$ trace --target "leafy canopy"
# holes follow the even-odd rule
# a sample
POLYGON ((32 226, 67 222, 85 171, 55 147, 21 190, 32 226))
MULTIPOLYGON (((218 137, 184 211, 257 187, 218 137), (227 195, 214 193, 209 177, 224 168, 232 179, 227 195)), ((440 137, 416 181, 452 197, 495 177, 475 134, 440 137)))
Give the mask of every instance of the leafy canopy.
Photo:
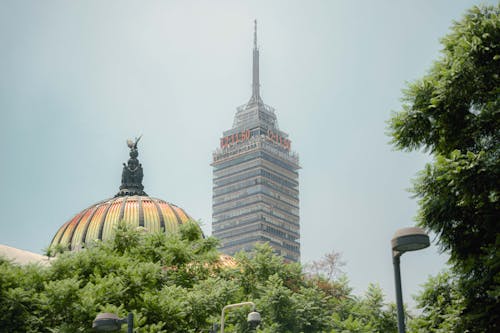
MULTIPOLYGON (((212 238, 203 238, 195 224, 185 224, 177 235, 149 234, 119 225, 113 240, 100 242, 81 251, 63 253, 48 267, 15 265, 0 258, 0 331, 19 332, 91 332, 92 321, 99 312, 112 312, 124 318, 128 312, 134 312, 136 332, 206 332, 219 321, 222 308, 226 305, 246 301, 254 301, 263 320, 257 331, 290 333, 309 332, 342 332, 351 327, 384 327, 383 332, 395 332, 395 316, 388 310, 380 295, 368 296, 374 302, 352 296, 346 280, 330 281, 319 275, 313 278, 304 273, 300 264, 283 263, 283 258, 276 256, 269 245, 258 245, 254 252, 238 254, 233 265, 223 264, 216 249, 217 241, 212 238)), ((226 313, 226 332, 250 332, 246 319, 249 308, 237 308, 226 313)))
POLYGON ((492 6, 472 7, 460 21, 454 23, 450 33, 442 39, 442 57, 434 63, 428 74, 408 86, 404 93, 402 110, 392 116, 389 122, 390 133, 394 145, 401 150, 428 150, 434 155, 434 162, 427 165, 414 182, 413 190, 419 201, 420 210, 417 218, 420 225, 436 233, 443 250, 449 252, 452 266, 458 280, 458 287, 464 296, 464 307, 460 315, 465 330, 472 332, 491 332, 500 330, 500 308, 499 304, 500 288, 500 235, 499 231, 500 149, 500 5, 492 6))

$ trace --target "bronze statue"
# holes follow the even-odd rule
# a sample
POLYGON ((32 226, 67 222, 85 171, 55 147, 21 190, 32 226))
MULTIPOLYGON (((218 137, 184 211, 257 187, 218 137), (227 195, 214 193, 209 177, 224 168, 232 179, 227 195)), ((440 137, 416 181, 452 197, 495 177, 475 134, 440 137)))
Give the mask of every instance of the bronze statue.
POLYGON ((137 145, 142 136, 140 136, 134 140, 128 139, 127 141, 127 145, 130 149, 130 158, 127 163, 128 164, 123 163, 122 179, 122 183, 120 187, 120 191, 114 196, 139 195, 147 195, 143 190, 144 188, 142 184, 143 174, 142 166, 137 159, 138 153, 137 145))

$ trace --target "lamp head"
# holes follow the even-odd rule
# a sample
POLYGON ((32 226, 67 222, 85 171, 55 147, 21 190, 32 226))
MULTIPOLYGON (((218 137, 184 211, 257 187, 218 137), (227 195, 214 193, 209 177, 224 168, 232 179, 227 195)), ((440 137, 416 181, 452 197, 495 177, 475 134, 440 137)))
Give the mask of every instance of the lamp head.
POLYGON ((116 331, 120 329, 123 322, 116 314, 110 313, 101 313, 96 316, 91 327, 98 331, 116 331))
POLYGON ((253 311, 248 314, 247 321, 251 328, 254 328, 258 326, 261 322, 261 316, 259 312, 253 311))
POLYGON ((425 232, 423 229, 416 227, 410 227, 397 230, 391 241, 392 248, 393 252, 401 254, 405 252, 419 250, 428 247, 430 244, 429 236, 425 232))

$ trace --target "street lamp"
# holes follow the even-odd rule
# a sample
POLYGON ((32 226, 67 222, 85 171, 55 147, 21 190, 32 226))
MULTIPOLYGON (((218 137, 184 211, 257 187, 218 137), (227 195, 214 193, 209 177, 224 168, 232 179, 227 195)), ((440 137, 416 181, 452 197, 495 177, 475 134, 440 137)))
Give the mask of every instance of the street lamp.
POLYGON ((96 316, 91 327, 98 331, 115 331, 120 330, 122 324, 127 323, 128 330, 126 331, 129 333, 133 333, 133 313, 129 313, 127 318, 120 318, 116 314, 110 313, 101 313, 96 316))
POLYGON ((391 241, 394 270, 395 275, 396 297, 397 308, 398 326, 398 333, 405 333, 404 312, 401 285, 400 262, 401 255, 406 252, 419 250, 428 247, 430 244, 429 237, 422 228, 415 227, 408 227, 396 231, 391 241))
POLYGON ((260 324, 261 320, 261 316, 260 313, 255 311, 255 304, 252 302, 241 302, 243 303, 239 303, 227 305, 223 307, 221 315, 221 333, 224 333, 225 311, 227 309, 243 306, 247 305, 251 305, 252 307, 252 312, 248 313, 247 321, 250 325, 255 327, 260 324))

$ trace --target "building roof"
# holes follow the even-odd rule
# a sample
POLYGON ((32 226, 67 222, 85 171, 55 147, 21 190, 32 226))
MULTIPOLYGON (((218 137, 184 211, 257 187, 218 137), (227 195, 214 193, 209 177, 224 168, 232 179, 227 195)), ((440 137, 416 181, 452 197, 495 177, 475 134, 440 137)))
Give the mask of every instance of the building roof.
POLYGON ((50 245, 52 247, 59 244, 72 250, 77 250, 90 243, 96 240, 104 240, 111 239, 117 226, 121 222, 132 227, 140 227, 149 232, 177 232, 180 225, 193 219, 181 208, 160 199, 142 195, 133 195, 131 196, 121 196, 105 200, 97 203, 83 210, 61 226, 55 235, 50 245))
POLYGON ((119 223, 123 223, 131 227, 141 228, 149 232, 164 232, 169 233, 178 231, 179 226, 193 219, 181 208, 164 200, 148 196, 143 190, 144 188, 142 184, 143 174, 142 166, 137 159, 138 155, 137 145, 141 137, 131 140, 127 140, 127 144, 130 150, 128 163, 123 165, 121 185, 115 197, 101 201, 83 210, 61 226, 53 238, 50 247, 61 245, 72 250, 78 250, 96 240, 104 240, 111 239, 119 223))
POLYGON ((5 245, 0 244, 0 255, 13 262, 21 265, 38 263, 43 265, 47 265, 54 259, 42 255, 24 250, 19 249, 5 245))
MULTIPOLYGON (((33 264, 40 264, 46 266, 50 264, 59 257, 50 257, 24 250, 12 247, 6 245, 0 244, 0 257, 3 257, 11 261, 16 264, 22 265, 33 264)), ((236 260, 232 257, 226 254, 220 253, 219 258, 215 266, 221 268, 234 268, 238 266, 236 260)))

